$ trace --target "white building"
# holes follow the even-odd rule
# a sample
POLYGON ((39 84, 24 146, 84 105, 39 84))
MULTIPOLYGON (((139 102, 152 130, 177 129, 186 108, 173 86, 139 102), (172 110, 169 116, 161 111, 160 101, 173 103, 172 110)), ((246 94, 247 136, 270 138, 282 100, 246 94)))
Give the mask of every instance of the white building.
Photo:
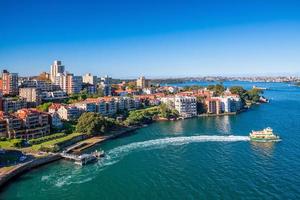
POLYGON ((111 96, 111 88, 112 78, 106 75, 106 76, 101 78, 100 85, 103 90, 104 96, 111 96))
POLYGON ((67 96, 66 92, 62 91, 54 91, 52 92, 42 92, 41 95, 41 99, 45 101, 50 101, 61 100, 69 97, 67 96))
POLYGON ((63 73, 65 72, 65 68, 62 64, 61 61, 55 60, 51 66, 50 73, 50 78, 53 83, 55 81, 55 77, 58 75, 56 74, 63 73))
POLYGON ((67 73, 59 73, 55 76, 54 81, 54 83, 59 86, 60 86, 61 89, 68 94, 78 93, 81 91, 82 87, 82 77, 80 76, 74 76, 73 74, 67 73))
POLYGON ((75 106, 81 110, 85 112, 95 112, 97 111, 97 107, 95 103, 89 102, 78 102, 80 103, 75 103, 75 106))
POLYGON ((71 121, 75 120, 79 118, 81 113, 79 109, 75 106, 69 105, 64 105, 60 107, 57 111, 58 114, 62 120, 71 121))
POLYGON ((82 77, 83 83, 87 83, 93 85, 97 85, 97 76, 94 76, 90 73, 88 73, 83 76, 82 77))
POLYGON ((164 103, 171 108, 175 109, 178 111, 179 115, 185 118, 195 116, 197 115, 197 106, 196 97, 190 96, 172 96, 170 97, 164 97, 160 99, 162 103, 164 103))
POLYGON ((188 96, 175 96, 175 101, 174 106, 175 104, 175 109, 177 110, 182 117, 189 117, 196 116, 197 114, 197 106, 196 97, 188 96))
POLYGON ((52 113, 50 114, 51 116, 51 124, 53 128, 62 128, 63 124, 59 115, 57 112, 52 113))
POLYGON ((222 112, 236 112, 242 109, 242 103, 240 97, 236 96, 226 96, 224 97, 220 97, 221 109, 222 112))
POLYGON ((141 90, 144 92, 142 93, 147 94, 152 94, 156 91, 152 88, 145 88, 141 90))

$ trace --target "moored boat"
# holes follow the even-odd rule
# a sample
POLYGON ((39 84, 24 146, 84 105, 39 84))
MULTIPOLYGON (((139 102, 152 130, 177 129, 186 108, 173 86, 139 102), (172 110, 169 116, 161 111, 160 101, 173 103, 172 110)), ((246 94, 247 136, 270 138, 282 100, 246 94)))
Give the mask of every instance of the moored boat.
POLYGON ((280 137, 276 135, 273 133, 273 129, 269 127, 267 128, 266 128, 260 131, 252 131, 250 134, 250 139, 251 141, 264 142, 271 142, 280 141, 280 137))

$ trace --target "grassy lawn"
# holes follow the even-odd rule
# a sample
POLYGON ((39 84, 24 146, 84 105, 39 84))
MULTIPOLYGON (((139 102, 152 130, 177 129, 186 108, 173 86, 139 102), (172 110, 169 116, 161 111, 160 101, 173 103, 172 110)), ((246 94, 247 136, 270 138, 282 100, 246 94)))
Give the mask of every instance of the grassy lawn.
POLYGON ((14 148, 12 143, 9 141, 0 141, 0 148, 7 149, 13 149, 14 148))
MULTIPOLYGON (((77 136, 82 135, 81 133, 73 133, 66 135, 66 136, 54 139, 45 142, 39 143, 41 144, 36 144, 29 147, 21 148, 18 150, 23 150, 26 152, 38 152, 42 146, 45 147, 52 147, 57 144, 62 142, 67 141, 77 136)), ((12 142, 10 141, 0 141, 0 148, 5 149, 16 149, 18 148, 14 147, 12 142)))
POLYGON ((36 145, 32 145, 30 148, 35 151, 39 151, 40 147, 52 147, 57 144, 61 142, 63 142, 71 139, 77 136, 82 135, 81 133, 73 133, 69 134, 64 137, 59 138, 52 140, 50 140, 46 142, 41 143, 36 145))

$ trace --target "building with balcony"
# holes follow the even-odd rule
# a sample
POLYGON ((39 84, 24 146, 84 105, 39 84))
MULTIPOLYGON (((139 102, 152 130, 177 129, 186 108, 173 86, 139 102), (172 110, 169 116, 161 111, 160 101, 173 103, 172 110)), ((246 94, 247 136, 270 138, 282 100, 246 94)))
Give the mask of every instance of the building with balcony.
POLYGON ((40 112, 34 109, 22 109, 20 110, 19 110, 15 113, 7 114, 9 113, 0 112, 0 129, 1 135, 5 135, 5 137, 12 138, 19 138, 29 140, 29 139, 41 137, 50 134, 50 126, 49 115, 46 113, 40 112))
POLYGON ((41 91, 39 89, 32 87, 27 87, 25 88, 20 88, 19 91, 19 96, 23 98, 27 101, 27 103, 31 104, 32 106, 36 106, 40 104, 41 104, 42 99, 41 96, 41 91))
POLYGON ((73 105, 62 105, 58 108, 57 112, 61 119, 63 120, 70 121, 74 121, 78 119, 80 117, 81 113, 80 109, 73 105))
POLYGON ((147 88, 151 87, 151 83, 150 80, 146 79, 143 75, 142 77, 139 77, 136 81, 136 86, 141 89, 147 88))
POLYGON ((3 70, 2 73, 1 88, 3 95, 17 95, 19 91, 18 90, 18 74, 16 73, 11 73, 6 70, 3 70))
POLYGON ((20 109, 27 108, 27 103, 25 99, 23 98, 3 98, 2 101, 2 111, 4 111, 6 113, 11 112, 9 113, 15 112, 20 109))
POLYGON ((220 114, 222 112, 221 107, 221 103, 220 99, 216 98, 209 98, 205 100, 205 102, 207 109, 207 113, 210 114, 220 114))
POLYGON ((181 116, 185 118, 190 117, 192 117, 197 115, 197 106, 196 97, 188 96, 175 96, 175 99, 174 104, 175 108, 181 116))

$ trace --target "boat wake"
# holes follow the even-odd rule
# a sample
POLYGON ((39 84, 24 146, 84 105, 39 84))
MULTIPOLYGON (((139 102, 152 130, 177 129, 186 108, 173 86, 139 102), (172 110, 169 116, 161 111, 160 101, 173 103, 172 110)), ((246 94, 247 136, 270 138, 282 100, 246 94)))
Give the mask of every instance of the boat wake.
POLYGON ((200 135, 198 136, 175 137, 173 137, 150 140, 147 141, 130 143, 130 144, 117 147, 111 150, 107 151, 105 157, 98 162, 99 165, 104 167, 105 166, 111 165, 116 163, 117 162, 123 157, 133 151, 140 150, 145 150, 163 148, 167 146, 173 145, 174 146, 179 145, 183 145, 191 143, 208 142, 233 142, 244 141, 248 141, 251 139, 247 136, 232 136, 234 135, 226 136, 214 136, 204 135, 200 135))
POLYGON ((140 150, 147 150, 163 148, 167 146, 173 145, 174 146, 179 145, 183 145, 191 143, 210 142, 231 142, 248 141, 251 139, 247 136, 232 136, 234 135, 226 136, 218 136, 200 135, 198 136, 173 137, 143 141, 141 142, 136 142, 125 145, 111 149, 111 150, 107 151, 105 157, 99 160, 97 164, 90 167, 85 167, 81 170, 77 170, 73 171, 72 177, 67 175, 56 183, 55 185, 58 187, 65 185, 74 184, 78 184, 92 180, 91 176, 94 177, 97 175, 91 175, 105 169, 109 166, 117 163, 125 156, 132 152, 140 150), (89 174, 89 177, 83 177, 87 174, 89 174), (78 181, 77 178, 81 178, 78 181))

